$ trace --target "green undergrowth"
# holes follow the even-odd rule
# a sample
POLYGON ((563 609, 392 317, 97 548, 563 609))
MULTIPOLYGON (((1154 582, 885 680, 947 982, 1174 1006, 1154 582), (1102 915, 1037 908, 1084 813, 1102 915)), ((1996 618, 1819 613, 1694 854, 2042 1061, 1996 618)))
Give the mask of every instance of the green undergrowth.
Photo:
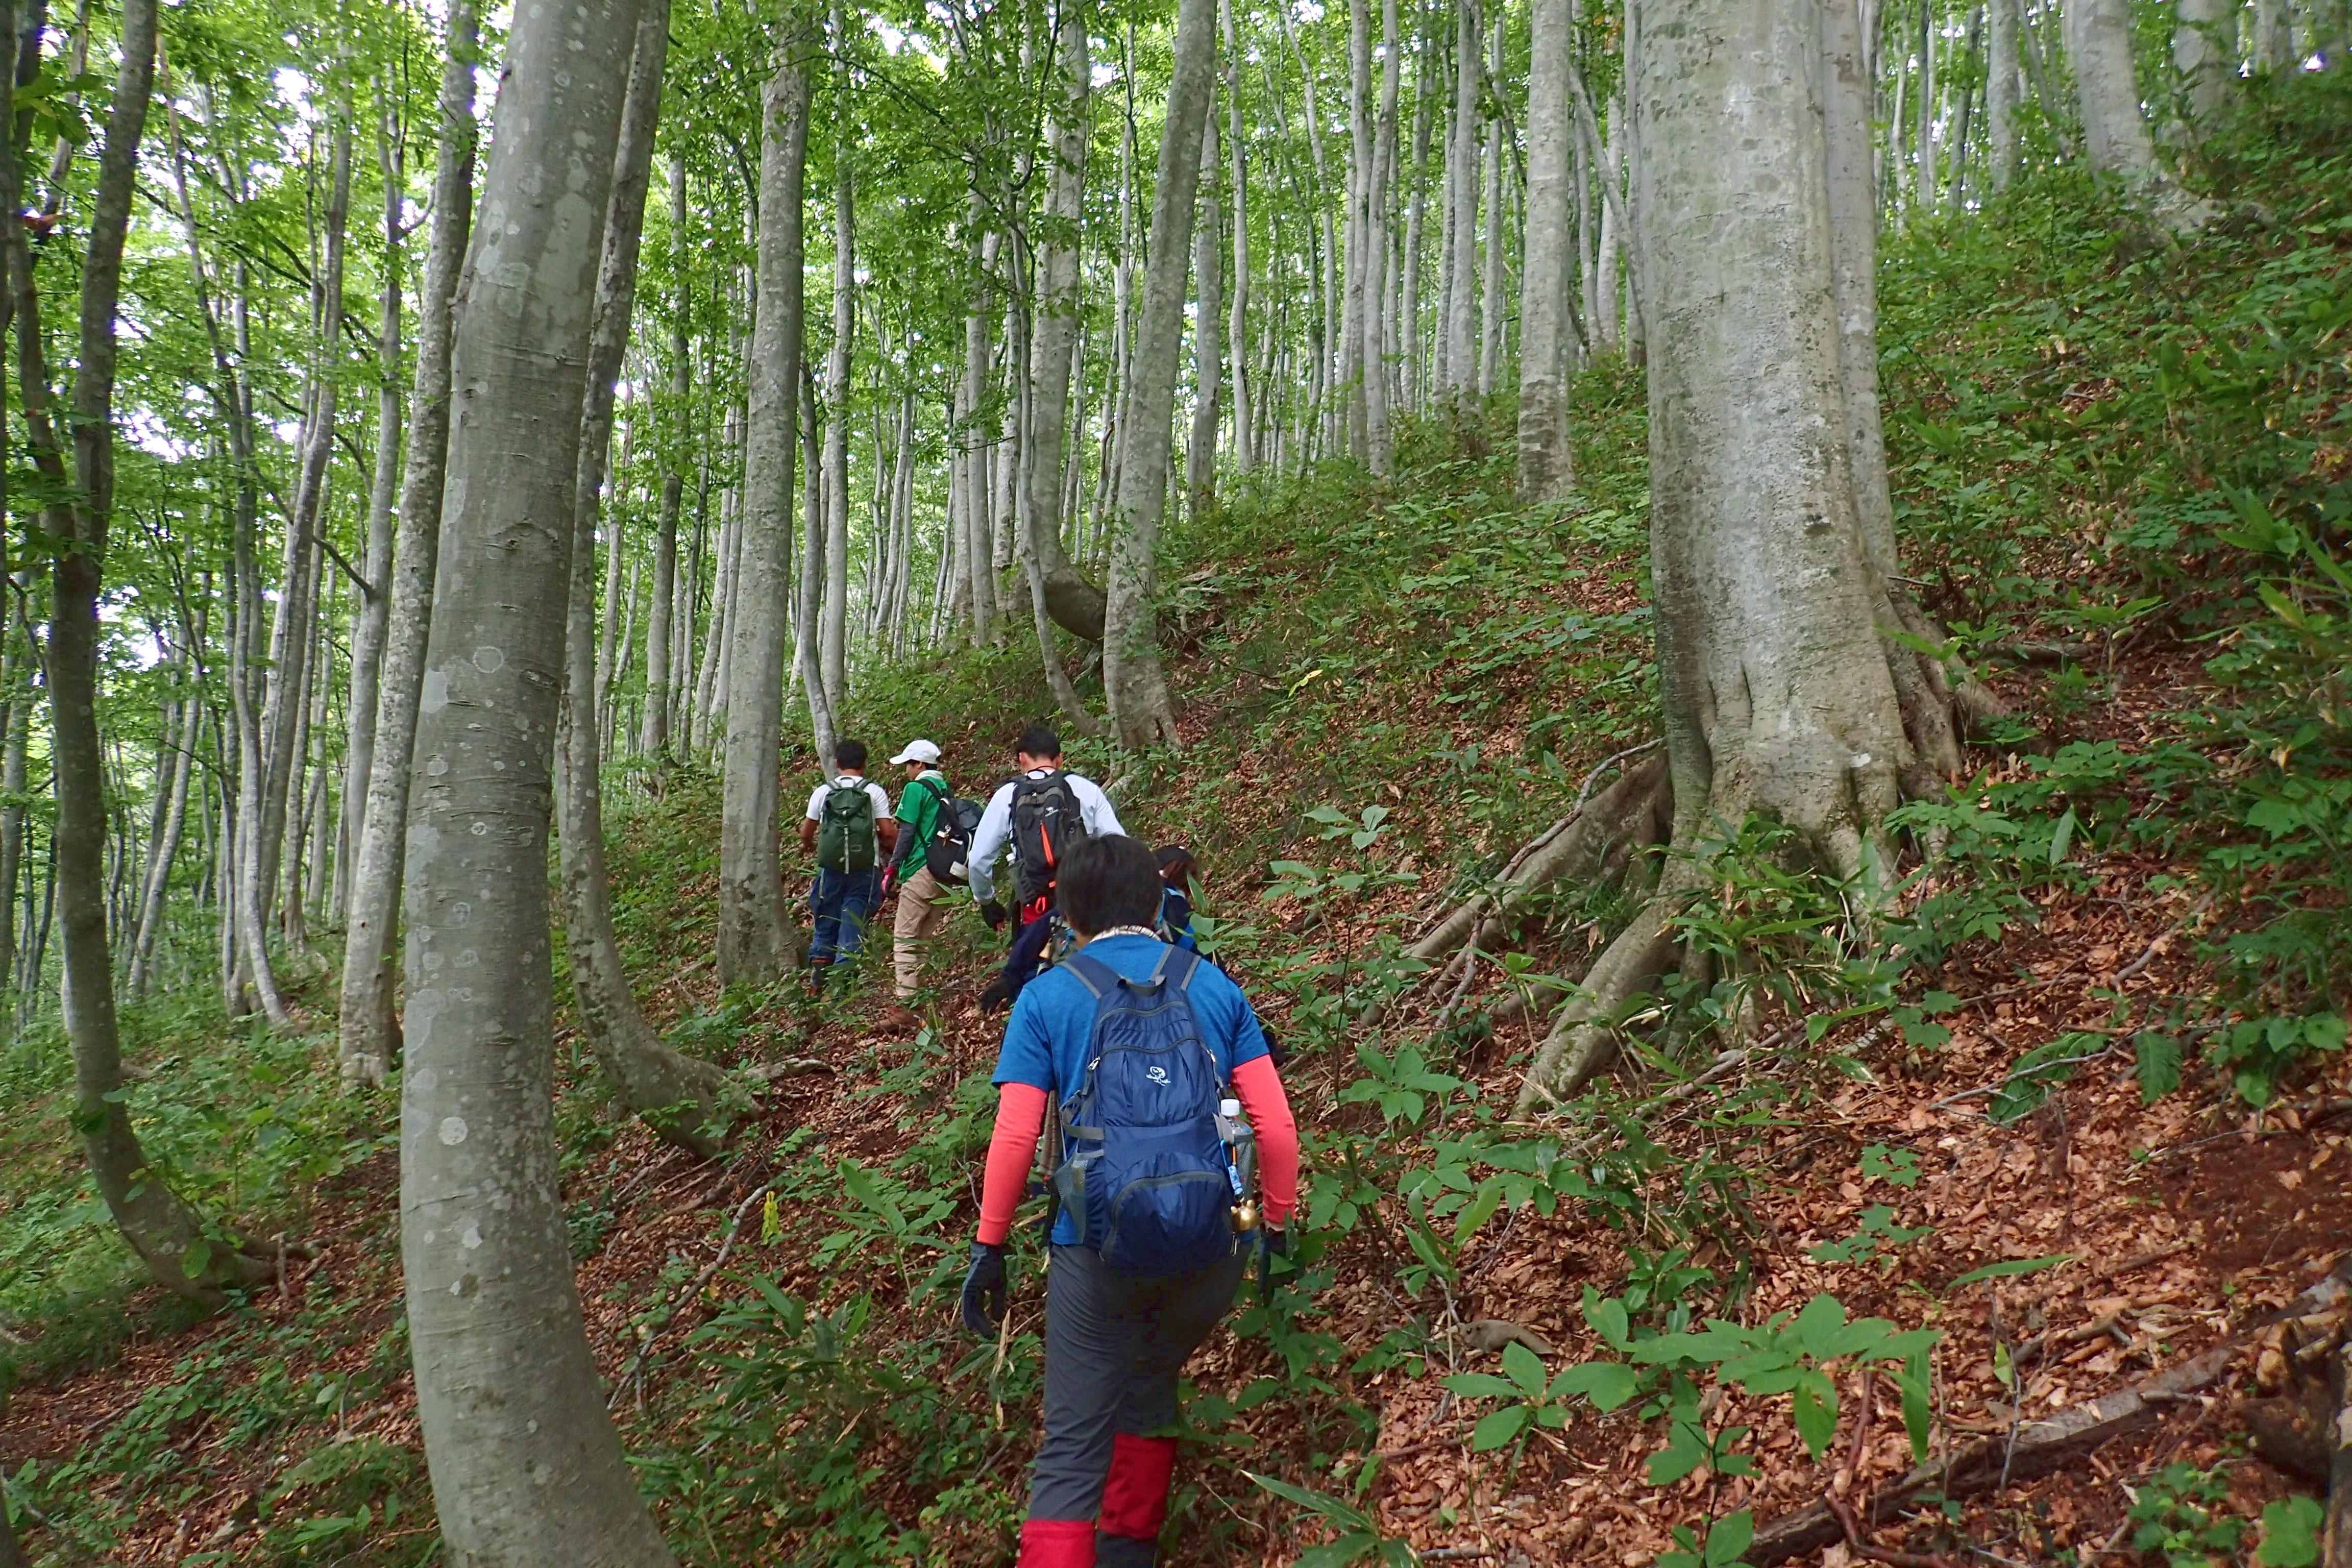
MULTIPOLYGON (((1578 488, 1556 504, 1519 504, 1504 410, 1406 429, 1393 479, 1334 463, 1298 478, 1252 477, 1171 530, 1162 617, 1187 746, 1140 760, 1074 737, 1073 762, 1118 791, 1134 831, 1192 845, 1209 873, 1203 931, 1282 1036, 1312 1169, 1294 1266, 1235 1316, 1239 1377, 1187 1393, 1188 1477, 1173 1514, 1187 1562, 1258 1561, 1269 1531, 1330 1545, 1318 1563, 1409 1561, 1375 1524, 1381 1404, 1402 1379, 1444 1378, 1475 1461, 1533 1486, 1566 1429, 1647 1445, 1653 1483, 1755 1466, 1748 1430, 1707 1419, 1719 1384, 1786 1415, 1811 1457, 1832 1452, 1843 1373, 1876 1363, 1902 1392, 1908 1439, 1924 1438, 1932 1338, 1821 1298, 1774 1318, 1738 1310, 1769 1248, 1751 1217, 1763 1137, 1883 1052, 1930 1062, 1961 994, 2007 981, 2050 905, 2103 898, 2186 943, 2201 978, 2179 994, 2032 1047, 1989 1105, 2014 1120, 2095 1056, 2128 1055, 2143 1089, 2263 1102, 2294 1090, 2343 1047, 2352 932, 2352 93, 2317 77, 2269 88, 2190 172, 2228 210, 2179 247, 2156 243, 2082 175, 2060 172, 1888 242, 1882 281, 1886 424, 1906 576, 1950 635, 1941 657, 1990 673, 2013 704, 1948 796, 1906 805, 1895 913, 1864 942, 1848 919, 1854 890, 1791 872, 1774 824, 1742 824, 1723 847, 1716 886, 1680 917, 1697 962, 1618 1020, 1636 1070, 1531 1128, 1505 1114, 1530 1031, 1494 1022, 1496 1003, 1580 969, 1622 910, 1622 889, 1567 889, 1537 904, 1464 1007, 1377 1015, 1415 975, 1401 951, 1422 926, 1567 808, 1599 763, 1655 735, 1641 374, 1611 363, 1577 382, 1578 488), (1579 1309, 1596 1348, 1585 1363, 1547 1368, 1523 1351, 1471 1369, 1444 1347, 1527 1214, 1571 1215, 1596 1258, 1579 1309), (1655 1101, 1761 1016, 1802 1021, 1743 1087, 1690 1090, 1669 1127, 1655 1101)), ((1000 1348, 961 1338, 950 1310, 992 1102, 984 1068, 929 1035, 835 1064, 875 1135, 853 1150, 798 1131, 759 1174, 775 1192, 695 1315, 668 1317, 710 1249, 673 1250, 656 1279, 629 1282, 634 1336, 663 1346, 629 1441, 685 1561, 917 1564, 1000 1557, 1018 1521, 1040 1360, 1033 1313, 1000 1348)), ((435 1552, 416 1453, 340 1437, 345 1411, 383 1396, 405 1359, 389 1268, 374 1285, 313 1293, 289 1321, 237 1305, 68 1460, 11 1478, 53 1563, 102 1559, 129 1520, 193 1496, 175 1443, 272 1446, 284 1456, 236 1562, 415 1563, 435 1552)), ((133 1113, 171 1180, 257 1237, 299 1234, 313 1197, 389 1148, 390 1119, 333 1092, 326 1040, 278 1040, 194 1006, 131 1013, 133 1113)), ((134 1284, 70 1147, 63 1045, 47 1026, 0 1049, 0 1097, 32 1110, 0 1129, 0 1314, 29 1344, 0 1346, 0 1368, 19 1380, 62 1376, 182 1323, 134 1284)), ((673 1043, 730 1062, 782 1052, 880 999, 876 964, 844 995, 813 1005, 786 992, 683 1001, 715 919, 716 782, 689 768, 616 771, 610 805, 616 921, 632 973, 673 1043)), ((843 728, 884 753, 917 733, 940 742, 964 794, 999 778, 1021 723, 1050 715, 1024 616, 1001 643, 861 671, 843 728)), ((1815 1258, 1877 1271, 1927 1300, 1970 1282, 1911 1279, 1908 1230, 1882 1205, 1815 1258)), ((618 1110, 570 1047, 557 1114, 568 1173, 612 1143, 618 1110)), ((2186 1472, 2137 1515, 2159 1552, 2234 1531, 2186 1472)), ((1691 1519, 1669 1568, 1736 1564, 1752 1519, 1691 1519)), ((1890 1199, 1920 1179, 1915 1153, 1871 1145, 1860 1169, 1890 1199)), ((603 1247, 619 1198, 581 1190, 572 1229, 583 1258, 603 1247)), ((992 942, 961 909, 948 939, 972 975, 992 942)), ((1014 1263, 1033 1302, 1037 1249, 1024 1229, 1014 1263)))

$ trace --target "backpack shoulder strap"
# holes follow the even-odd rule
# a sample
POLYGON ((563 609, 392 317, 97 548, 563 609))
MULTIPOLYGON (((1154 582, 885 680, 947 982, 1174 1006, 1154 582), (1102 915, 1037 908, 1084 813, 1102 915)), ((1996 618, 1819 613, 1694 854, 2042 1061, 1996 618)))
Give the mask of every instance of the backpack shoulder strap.
POLYGON ((1195 954, 1171 943, 1168 947, 1154 973, 1154 982, 1164 980, 1168 983, 1171 993, 1178 995, 1187 995, 1190 984, 1199 970, 1200 961, 1195 954))
POLYGON ((1063 964, 1077 976, 1097 1001, 1117 991, 1123 978, 1099 960, 1081 952, 1071 955, 1063 964))

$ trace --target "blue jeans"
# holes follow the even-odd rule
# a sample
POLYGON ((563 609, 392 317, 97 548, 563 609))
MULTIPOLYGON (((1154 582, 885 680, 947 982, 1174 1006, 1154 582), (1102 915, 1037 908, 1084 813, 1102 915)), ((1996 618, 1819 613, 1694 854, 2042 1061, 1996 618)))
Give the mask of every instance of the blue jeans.
POLYGON ((813 917, 813 936, 810 955, 812 964, 823 964, 854 955, 861 947, 866 918, 878 898, 878 872, 875 869, 843 871, 820 868, 808 899, 813 917))

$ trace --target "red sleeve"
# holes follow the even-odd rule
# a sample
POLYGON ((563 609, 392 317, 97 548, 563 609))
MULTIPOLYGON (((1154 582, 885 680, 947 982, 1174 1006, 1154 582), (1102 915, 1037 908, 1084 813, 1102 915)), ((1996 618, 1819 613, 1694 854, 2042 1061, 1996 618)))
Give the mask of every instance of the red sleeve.
POLYGON ((1003 1246, 1023 1195, 1046 1111, 1047 1091, 1027 1084, 1007 1083, 1001 1086, 999 1106, 987 1156, 977 1239, 985 1245, 1003 1246))
POLYGON ((1268 1224, 1280 1228, 1290 1216, 1296 1203, 1300 1152, 1296 1123, 1280 1077, 1270 1057, 1261 1057, 1236 1067, 1232 1079, 1255 1133, 1265 1216, 1268 1224))

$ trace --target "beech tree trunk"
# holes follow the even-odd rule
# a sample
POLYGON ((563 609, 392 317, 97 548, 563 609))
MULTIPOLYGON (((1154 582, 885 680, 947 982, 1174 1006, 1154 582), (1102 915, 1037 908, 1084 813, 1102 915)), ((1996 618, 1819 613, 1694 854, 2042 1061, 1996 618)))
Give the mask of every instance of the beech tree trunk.
POLYGON ((1532 0, 1517 435, 1519 492, 1528 501, 1550 500, 1573 484, 1573 466, 1567 406, 1569 278, 1573 231, 1569 217, 1574 116, 1567 77, 1573 29, 1572 0, 1532 0))
POLYGON ((408 845, 410 990, 402 1128, 403 1258, 418 1408, 439 1522, 452 1562, 495 1568, 567 1563, 671 1568, 610 1423, 584 1333, 561 1195, 552 1110, 553 1032, 547 861, 550 778, 562 672, 575 482, 593 303, 621 110, 637 28, 635 0, 519 8, 510 31, 484 183, 479 241, 468 257, 454 314, 452 378, 459 412, 450 431, 442 550, 417 742, 421 784, 408 845))
MULTIPOLYGON (((824 574, 820 652, 824 693, 828 711, 840 712, 845 698, 849 528, 848 458, 851 378, 856 322, 854 188, 852 164, 845 152, 835 150, 832 326, 825 380, 824 574)), ((833 13, 836 47, 846 47, 844 9, 836 3, 833 13)), ((847 124, 846 92, 836 93, 837 124, 847 124)), ((845 60, 836 66, 837 73, 847 71, 845 60)))
POLYGON ((2139 193, 2156 186, 2162 178, 2135 80, 2128 0, 2063 0, 2066 49, 2075 79, 2077 104, 2084 126, 2086 153, 2095 170, 2116 177, 2129 189, 2139 193))
MULTIPOLYGON (((743 492, 729 636, 732 641, 723 763, 718 971, 724 984, 770 984, 785 972, 792 946, 779 855, 778 777, 785 652, 792 627, 793 493, 803 337, 803 187, 810 101, 810 40, 795 26, 780 41, 776 68, 762 93, 763 110, 753 333, 746 363, 749 395, 743 492)), ((805 636, 803 670, 813 706, 823 706, 823 685, 805 636)), ((820 574, 804 576, 803 626, 812 626, 820 574)), ((821 520, 813 511, 804 521, 813 541, 822 536, 821 520)))
MULTIPOLYGON (((260 1263, 205 1237, 198 1216, 149 1165, 125 1102, 106 906, 107 778, 97 716, 99 614, 114 488, 113 395, 118 353, 116 316, 138 155, 152 91, 158 25, 155 0, 125 0, 121 15, 120 60, 89 213, 87 248, 81 259, 77 367, 64 437, 70 443, 70 484, 44 353, 42 311, 20 209, 23 180, 14 143, 0 149, 0 250, 5 252, 18 349, 18 395, 35 466, 68 498, 47 506, 44 525, 68 545, 54 556, 46 668, 51 719, 50 752, 56 816, 52 839, 63 965, 62 1010, 74 1065, 74 1123, 100 1195, 126 1242, 164 1287, 204 1301, 218 1301, 223 1285, 252 1283, 263 1276, 260 1263)), ((0 58, 15 58, 17 21, 13 12, 0 26, 0 58)), ((0 71, 0 115, 14 120, 13 79, 0 71)))
POLYGON ((1987 115, 1990 182, 1995 193, 2004 192, 2017 172, 2019 158, 2017 116, 2020 105, 2019 0, 1986 0, 1988 29, 1987 115))
POLYGON ((1393 443, 1391 353, 1393 330, 1391 303, 1389 195, 1394 181, 1402 38, 1400 32, 1397 0, 1382 0, 1383 37, 1386 41, 1378 117, 1374 125, 1374 156, 1369 205, 1371 213, 1369 252, 1365 259, 1368 305, 1364 324, 1368 464, 1375 476, 1387 477, 1393 464, 1393 443))
POLYGON ((1893 865, 1884 825, 1911 756, 1896 689, 1878 637, 1880 581, 1864 540, 1849 458, 1824 81, 1830 49, 1821 6, 1753 7, 1734 0, 1637 0, 1627 98, 1641 153, 1634 169, 1635 237, 1651 327, 1650 417, 1656 620, 1676 855, 1655 894, 1603 952, 1575 1000, 1558 1016, 1519 1097, 1522 1110, 1579 1087, 1614 1048, 1609 1016, 1654 980, 1675 952, 1668 919, 1706 872, 1716 836, 1760 812, 1796 830, 1805 856, 1833 876, 1893 865))
POLYGON ((677 546, 689 424, 687 405, 691 391, 687 322, 688 305, 686 232, 688 220, 686 166, 683 155, 673 155, 669 172, 670 232, 679 292, 673 312, 670 348, 670 406, 665 412, 667 437, 662 445, 663 477, 653 561, 653 577, 646 635, 646 692, 640 734, 640 751, 659 762, 667 760, 670 743, 670 709, 672 695, 672 644, 676 635, 673 615, 678 589, 677 546))
POLYGON ((254 879, 266 927, 279 878, 286 818, 298 792, 307 697, 315 673, 309 656, 317 616, 320 528, 338 409, 344 258, 351 181, 351 126, 347 101, 331 132, 331 169, 323 261, 317 285, 318 335, 310 405, 303 430, 302 460, 287 533, 282 595, 272 626, 263 731, 268 751, 254 879))
POLYGON ((1214 186, 1219 170, 1217 123, 1213 103, 1203 118, 1201 213, 1194 237, 1194 405, 1187 452, 1187 508, 1195 511, 1206 509, 1214 499, 1216 441, 1220 420, 1220 363, 1223 268, 1221 217, 1214 186))
POLYGON ((2200 132, 2210 132, 2226 109, 2236 80, 2236 31, 2238 5, 2231 0, 2176 0, 2176 26, 2171 47, 2173 65, 2179 80, 2182 103, 2192 129, 2200 132))
POLYGON ((623 1103, 663 1138, 706 1156, 716 1153, 723 1129, 720 1069, 672 1050, 658 1040, 635 1001, 614 930, 603 842, 594 584, 595 542, 612 430, 615 384, 629 336, 644 210, 667 43, 670 0, 643 0, 607 206, 580 433, 566 628, 565 693, 561 726, 560 868, 570 972, 583 1033, 623 1103))
POLYGON ((1167 107, 1157 165, 1142 309, 1122 424, 1128 447, 1120 478, 1106 620, 1104 675, 1115 733, 1122 745, 1141 748, 1178 742, 1174 704, 1161 668, 1155 621, 1158 533, 1164 516, 1173 411, 1202 132, 1215 70, 1214 0, 1180 0, 1167 107))
POLYGON ((439 121, 432 226, 420 296, 416 363, 388 594, 389 605, 374 740, 349 902, 340 1016, 340 1066, 347 1084, 380 1085, 401 1042, 394 1005, 398 973, 395 958, 415 750, 437 566, 451 409, 451 336, 453 300, 469 240, 477 129, 473 108, 478 21, 473 0, 450 0, 438 103, 439 121))
POLYGON ((1233 392, 1234 467, 1244 475, 1255 467, 1255 410, 1247 346, 1247 313, 1251 289, 1248 216, 1246 125, 1241 94, 1242 61, 1231 0, 1220 0, 1219 8, 1226 48, 1224 69, 1233 219, 1233 285, 1229 303, 1228 357, 1233 392))
POLYGON ((1089 119, 1091 66, 1087 28, 1083 15, 1074 7, 1063 14, 1055 43, 1060 64, 1060 92, 1043 138, 1051 162, 1038 255, 1029 403, 1029 461, 1022 525, 1022 563, 1028 584, 1043 670, 1061 712, 1083 734, 1098 735, 1103 727, 1087 710, 1063 666, 1055 644, 1046 559, 1060 552, 1063 453, 1072 372, 1080 325, 1078 245, 1089 119))
POLYGON ((383 649, 390 620, 395 500, 401 471, 402 415, 400 401, 404 228, 401 221, 404 181, 400 131, 387 106, 379 127, 379 165, 386 194, 383 216, 385 246, 378 350, 379 386, 378 427, 367 517, 363 566, 366 586, 352 628, 341 830, 341 853, 337 864, 336 924, 348 921, 352 867, 362 835, 378 716, 383 649))
POLYGON ((1483 30, 1477 0, 1460 0, 1455 9, 1455 89, 1447 161, 1448 226, 1446 279, 1441 380, 1454 410, 1466 409, 1475 398, 1477 371, 1476 274, 1478 253, 1476 236, 1480 168, 1479 151, 1483 30))

